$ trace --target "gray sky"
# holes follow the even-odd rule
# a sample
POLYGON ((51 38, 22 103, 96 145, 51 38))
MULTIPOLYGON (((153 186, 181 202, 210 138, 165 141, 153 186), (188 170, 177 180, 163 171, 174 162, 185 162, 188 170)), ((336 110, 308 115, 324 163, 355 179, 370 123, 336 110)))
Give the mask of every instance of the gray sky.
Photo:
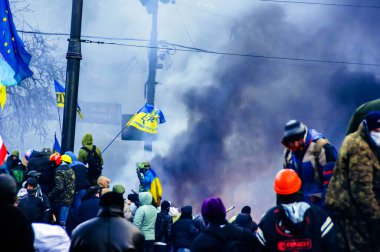
MULTIPOLYGON (((335 146, 339 147, 352 112, 356 106, 379 96, 379 67, 240 57, 177 51, 174 55, 170 55, 171 64, 168 70, 158 70, 156 104, 165 114, 167 122, 159 127, 159 141, 155 143, 153 154, 144 153, 142 143, 117 140, 104 155, 105 161, 104 173, 115 183, 122 183, 128 188, 137 188, 134 163, 143 159, 152 160, 164 185, 165 198, 179 204, 193 204, 197 209, 205 196, 220 195, 227 205, 236 205, 239 209, 246 204, 254 206, 256 219, 275 202, 272 186, 275 173, 281 168, 282 147, 280 143, 283 126, 289 119, 297 119, 325 134, 335 146)), ((221 52, 351 62, 380 63, 379 45, 380 41, 379 14, 380 9, 315 5, 289 4, 248 0, 231 1, 223 0, 177 0, 175 4, 159 5, 159 40, 221 52)), ((122 113, 135 113, 144 103, 144 84, 147 78, 147 49, 108 45, 83 44, 79 91, 79 100, 98 102, 113 102, 122 104, 122 113)), ((138 0, 84 0, 82 35, 149 39, 151 19, 138 0)), ((71 0, 26 0, 32 12, 24 13, 24 20, 40 31, 69 33, 70 28, 71 0)), ((79 123, 76 129, 76 152, 80 146, 82 134, 92 132, 97 146, 104 148, 121 127, 97 124, 79 123)), ((57 60, 66 65, 67 42, 65 37, 47 37, 52 43, 57 43, 57 60)), ((363 1, 335 0, 334 3, 360 5, 363 1)), ((51 124, 52 131, 59 131, 58 123, 51 124)), ((30 147, 40 148, 31 138, 30 147)), ((375 5, 377 1, 366 1, 366 3, 375 5)))

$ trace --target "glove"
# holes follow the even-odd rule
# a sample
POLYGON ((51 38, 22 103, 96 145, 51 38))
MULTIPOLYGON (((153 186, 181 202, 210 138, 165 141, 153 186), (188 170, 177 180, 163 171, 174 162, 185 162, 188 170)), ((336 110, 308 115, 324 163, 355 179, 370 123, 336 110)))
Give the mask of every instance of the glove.
POLYGON ((142 173, 140 173, 139 169, 136 169, 136 173, 138 178, 140 182, 141 184, 143 180, 143 176, 142 173))

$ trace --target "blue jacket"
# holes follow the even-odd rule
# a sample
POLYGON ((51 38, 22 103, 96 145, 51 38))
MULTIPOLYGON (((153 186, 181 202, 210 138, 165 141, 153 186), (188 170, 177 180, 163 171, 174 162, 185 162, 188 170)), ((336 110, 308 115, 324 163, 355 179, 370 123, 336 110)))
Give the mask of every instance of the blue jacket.
POLYGON ((324 201, 326 190, 332 175, 337 157, 337 150, 326 140, 322 134, 313 129, 309 129, 305 141, 305 148, 301 151, 292 152, 290 149, 286 149, 284 155, 284 168, 289 168, 295 170, 298 174, 302 181, 301 189, 303 193, 305 202, 314 203, 321 206, 324 201), (316 147, 318 141, 322 141, 322 148, 318 151, 316 147))

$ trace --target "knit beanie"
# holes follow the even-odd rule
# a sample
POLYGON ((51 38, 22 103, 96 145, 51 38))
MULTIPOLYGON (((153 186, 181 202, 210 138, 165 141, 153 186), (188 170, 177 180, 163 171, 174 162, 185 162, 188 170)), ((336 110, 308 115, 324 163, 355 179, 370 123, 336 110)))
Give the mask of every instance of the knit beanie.
POLYGON ((371 131, 377 128, 380 128, 380 112, 378 111, 372 111, 368 113, 365 118, 367 125, 369 131, 371 131))
POLYGON ((290 138, 295 139, 299 139, 303 138, 306 132, 306 126, 302 123, 296 120, 291 120, 287 122, 284 128, 284 139, 288 139, 290 138))

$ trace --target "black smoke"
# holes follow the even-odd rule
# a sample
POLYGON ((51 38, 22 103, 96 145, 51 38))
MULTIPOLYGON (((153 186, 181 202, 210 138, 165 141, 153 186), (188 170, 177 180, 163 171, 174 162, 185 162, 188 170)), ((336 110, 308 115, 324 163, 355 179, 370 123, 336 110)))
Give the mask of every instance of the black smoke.
MULTIPOLYGON (((297 119, 325 134, 338 149, 343 137, 351 114, 355 108, 362 103, 378 97, 380 82, 373 72, 376 68, 360 69, 346 66, 342 64, 327 64, 298 61, 284 61, 238 57, 221 56, 213 74, 213 84, 203 88, 192 88, 183 93, 181 97, 187 109, 188 118, 188 129, 176 137, 168 154, 164 156, 156 156, 153 161, 165 176, 161 179, 167 187, 171 187, 168 197, 178 205, 192 204, 197 208, 205 197, 218 195, 229 205, 243 206, 245 204, 256 206, 260 214, 274 202, 272 184, 274 174, 281 168, 283 148, 280 144, 283 126, 289 119, 297 119)), ((359 61, 355 56, 361 52, 351 52, 346 55, 344 49, 350 48, 347 44, 354 32, 339 32, 340 23, 334 24, 335 18, 347 18, 349 14, 338 11, 326 21, 326 25, 307 33, 302 25, 298 26, 287 21, 286 11, 275 5, 266 5, 241 18, 239 23, 244 23, 244 29, 234 29, 234 35, 229 48, 235 51, 255 54, 336 60, 359 61)), ((366 17, 362 23, 355 20, 350 29, 358 29, 361 37, 365 29, 358 28, 379 19, 374 13, 370 18, 366 17)), ((360 60, 370 60, 363 56, 360 60)))

